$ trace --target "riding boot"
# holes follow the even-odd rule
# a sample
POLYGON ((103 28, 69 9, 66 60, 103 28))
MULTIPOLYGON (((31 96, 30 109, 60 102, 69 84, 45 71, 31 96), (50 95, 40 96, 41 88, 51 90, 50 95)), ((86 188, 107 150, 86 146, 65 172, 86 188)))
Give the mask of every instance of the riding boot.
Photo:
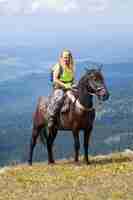
POLYGON ((48 128, 50 128, 56 125, 57 123, 57 116, 59 112, 60 108, 60 103, 59 105, 57 101, 54 105, 52 111, 51 109, 51 113, 49 113, 48 120, 48 128))
POLYGON ((56 124, 57 126, 57 120, 58 122, 57 117, 58 115, 62 106, 63 101, 64 93, 62 90, 58 89, 56 90, 55 90, 51 99, 50 103, 48 107, 48 127, 50 128, 55 126, 56 124))
POLYGON ((53 127, 56 121, 56 117, 54 115, 50 115, 52 116, 49 116, 48 121, 48 128, 49 128, 53 127))

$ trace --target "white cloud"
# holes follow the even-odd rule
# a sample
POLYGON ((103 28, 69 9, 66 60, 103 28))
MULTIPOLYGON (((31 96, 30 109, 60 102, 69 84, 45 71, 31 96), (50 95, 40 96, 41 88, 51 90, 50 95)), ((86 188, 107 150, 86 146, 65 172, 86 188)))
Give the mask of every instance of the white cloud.
POLYGON ((21 13, 21 8, 22 10, 21 4, 21 0, 11 0, 13 1, 5 0, 0 0, 0 14, 3 15, 12 15, 21 13))
POLYGON ((25 14, 43 13, 51 11, 49 12, 70 13, 76 12, 77 13, 82 12, 80 13, 98 11, 104 10, 103 9, 109 0, 83 0, 85 1, 77 0, 35 0, 0 0, 0 14, 2 15, 6 15, 25 14))
POLYGON ((46 0, 48 1, 44 0, 35 0, 32 2, 31 9, 33 13, 42 12, 48 11, 53 12, 60 12, 58 13, 71 12, 73 10, 78 11, 78 8, 79 6, 76 0, 71 0, 70 2, 66 0, 46 0))
POLYGON ((72 1, 64 0, 34 0, 32 3, 32 10, 33 12, 44 11, 47 9, 52 11, 61 12, 59 13, 65 12, 69 13, 71 12, 82 13, 87 12, 85 13, 91 12, 95 12, 102 11, 106 8, 108 7, 109 3, 110 0, 76 0, 70 0, 72 1))
POLYGON ((89 0, 88 3, 88 4, 87 8, 88 12, 101 12, 105 10, 109 7, 109 0, 89 0))
POLYGON ((125 5, 124 6, 128 4, 129 6, 128 5, 129 9, 133 4, 131 0, 128 0, 128 3, 126 4, 125 1, 115 0, 0 0, 0 15, 16 15, 21 14, 19 15, 26 14, 31 14, 51 12, 60 13, 78 13, 83 14, 94 13, 103 13, 109 10, 118 9, 122 7, 121 5, 125 5))

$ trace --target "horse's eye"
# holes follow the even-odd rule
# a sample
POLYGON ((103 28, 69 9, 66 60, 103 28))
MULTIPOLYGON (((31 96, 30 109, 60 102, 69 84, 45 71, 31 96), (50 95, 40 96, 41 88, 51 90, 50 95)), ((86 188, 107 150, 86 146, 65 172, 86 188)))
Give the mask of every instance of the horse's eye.
POLYGON ((92 75, 89 77, 93 80, 95 80, 96 77, 93 75, 92 75))
POLYGON ((96 82, 97 80, 98 79, 94 76, 93 75, 92 80, 96 82))

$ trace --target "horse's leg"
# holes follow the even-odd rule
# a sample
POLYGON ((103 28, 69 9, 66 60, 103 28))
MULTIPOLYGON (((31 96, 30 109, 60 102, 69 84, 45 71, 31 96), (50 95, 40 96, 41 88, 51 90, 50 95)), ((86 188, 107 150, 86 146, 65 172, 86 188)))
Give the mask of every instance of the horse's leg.
POLYGON ((47 144, 48 158, 48 163, 51 164, 55 162, 53 156, 53 150, 52 152, 53 144, 57 134, 57 130, 53 130, 50 128, 52 130, 49 130, 49 135, 47 139, 47 144))
POLYGON ((90 137, 92 129, 92 127, 91 127, 88 129, 84 130, 84 159, 87 165, 88 163, 89 165, 88 154, 88 149, 90 137))
POLYGON ((33 127, 32 132, 32 136, 30 146, 29 159, 28 161, 29 165, 32 165, 32 163, 33 151, 37 141, 37 139, 39 135, 41 129, 38 127, 33 127))
POLYGON ((78 162, 79 160, 79 154, 80 146, 79 135, 79 131, 77 130, 73 130, 74 141, 75 155, 75 162, 78 162))

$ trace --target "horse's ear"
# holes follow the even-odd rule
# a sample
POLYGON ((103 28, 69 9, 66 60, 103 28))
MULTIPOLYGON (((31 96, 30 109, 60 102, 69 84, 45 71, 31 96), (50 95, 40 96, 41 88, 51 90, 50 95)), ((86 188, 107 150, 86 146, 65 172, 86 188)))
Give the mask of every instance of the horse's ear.
POLYGON ((87 73, 90 71, 89 67, 86 67, 84 68, 87 73))
POLYGON ((97 68, 96 64, 90 64, 90 65, 85 67, 85 69, 84 67, 85 71, 89 73, 92 69, 96 69, 97 68))
POLYGON ((98 66, 98 69, 101 73, 103 66, 103 64, 101 64, 98 66))
POLYGON ((87 66, 84 68, 87 73, 89 73, 91 69, 97 70, 101 72, 103 67, 103 64, 98 65, 96 64, 92 64, 91 66, 87 66))

